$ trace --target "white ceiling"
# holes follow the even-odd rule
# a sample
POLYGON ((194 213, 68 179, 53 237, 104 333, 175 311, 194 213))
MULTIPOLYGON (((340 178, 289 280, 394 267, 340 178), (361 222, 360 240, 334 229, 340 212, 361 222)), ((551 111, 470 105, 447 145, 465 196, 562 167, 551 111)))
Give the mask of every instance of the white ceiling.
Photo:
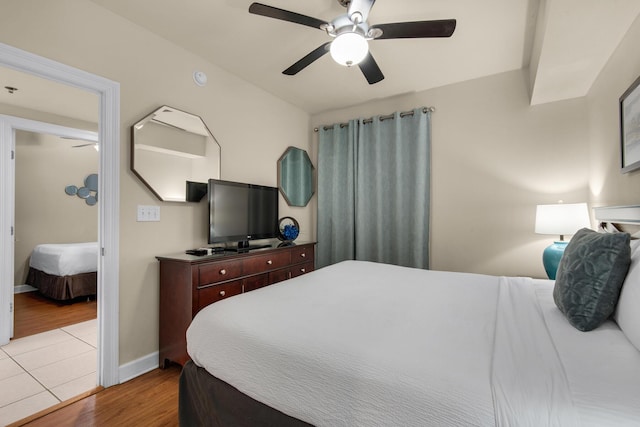
POLYGON ((97 95, 86 91, 8 68, 0 66, 0 104, 5 104, 17 107, 35 110, 47 113, 81 120, 91 123, 97 123, 98 115, 99 100, 97 95), (6 86, 17 88, 13 93, 6 89, 6 86))
MULTIPOLYGON (((311 113, 358 104, 375 99, 428 89, 525 67, 534 63, 532 103, 543 103, 585 95, 605 63, 640 12, 639 0, 377 0, 369 16, 369 24, 455 18, 458 26, 452 38, 380 40, 370 42, 370 50, 385 75, 385 80, 375 85, 368 84, 357 67, 348 68, 337 65, 327 54, 295 76, 285 76, 280 72, 329 39, 323 31, 300 25, 247 13, 252 0, 91 0, 183 47, 238 76, 311 113)), ((346 11, 336 0, 260 0, 266 4, 328 21, 346 11)))
POLYGON ((532 93, 531 104, 538 104, 585 96, 600 72, 628 30, 640 13, 640 1, 636 0, 545 0, 541 1, 532 59, 531 74, 535 81, 532 93))
MULTIPOLYGON (((90 0, 108 9, 312 114, 397 95, 415 92, 521 68, 530 68, 532 105, 584 96, 619 43, 640 13, 640 0, 377 0, 368 19, 371 25, 395 22, 455 18, 458 26, 451 38, 376 40, 370 42, 370 49, 385 76, 382 82, 370 86, 357 67, 350 68, 339 66, 327 54, 295 76, 284 76, 282 71, 327 40, 328 36, 321 30, 247 13, 252 0, 90 0)), ((266 4, 328 21, 346 11, 336 0, 260 0, 266 4)), ((18 98, 0 90, 0 102, 10 103, 18 98)), ((5 69, 0 69, 1 86, 7 85, 5 69)), ((60 104, 37 108, 54 113, 60 104)), ((17 93, 24 96, 29 82, 24 82, 17 93)), ((58 103, 71 98, 51 98, 58 103)), ((76 112, 82 115, 83 107, 76 112)))

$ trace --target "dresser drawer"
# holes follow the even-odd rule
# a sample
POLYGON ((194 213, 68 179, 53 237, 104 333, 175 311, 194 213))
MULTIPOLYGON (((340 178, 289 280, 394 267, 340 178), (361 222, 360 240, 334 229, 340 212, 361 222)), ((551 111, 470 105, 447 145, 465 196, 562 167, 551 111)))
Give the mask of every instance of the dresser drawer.
POLYGON ((237 295, 242 293, 242 280, 235 280, 237 281, 228 282, 218 285, 214 285, 198 288, 197 292, 198 294, 198 300, 196 313, 201 309, 211 304, 232 296, 237 295))
POLYGON ((228 253, 207 257, 198 257, 182 254, 157 257, 160 262, 159 312, 159 366, 165 369, 171 361, 183 364, 189 360, 186 345, 186 332, 194 316, 204 307, 227 298, 303 274, 314 269, 314 243, 300 243, 300 245, 280 246, 254 252, 238 253, 228 253))
POLYGON ((306 246, 294 247, 291 251, 291 264, 295 264, 299 262, 314 261, 314 247, 311 245, 306 246))
POLYGON ((291 277, 296 277, 310 272, 314 270, 314 261, 310 261, 303 264, 296 265, 292 267, 291 268, 291 277))
POLYGON ((284 267, 290 264, 290 254, 287 250, 286 251, 273 253, 253 257, 244 261, 244 275, 256 274, 284 267))
POLYGON ((273 271, 269 273, 268 272, 269 280, 269 284, 272 284, 280 282, 291 278, 291 269, 289 268, 285 268, 279 270, 273 271))
POLYGON ((269 273, 264 273, 262 274, 256 275, 243 279, 242 283, 243 285, 243 292, 249 292, 260 288, 269 285, 269 273))
POLYGON ((199 266, 199 276, 198 285, 205 285, 229 280, 243 276, 243 262, 240 260, 230 260, 199 266))

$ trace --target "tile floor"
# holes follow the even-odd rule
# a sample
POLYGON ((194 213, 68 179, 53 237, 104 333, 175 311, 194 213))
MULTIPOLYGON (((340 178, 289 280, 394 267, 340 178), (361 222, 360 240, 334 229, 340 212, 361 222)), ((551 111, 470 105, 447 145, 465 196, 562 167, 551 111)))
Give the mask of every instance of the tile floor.
POLYGON ((96 319, 22 338, 13 340, 7 345, 0 347, 0 427, 16 421, 94 388, 97 382, 96 370, 97 362, 97 323, 96 319))

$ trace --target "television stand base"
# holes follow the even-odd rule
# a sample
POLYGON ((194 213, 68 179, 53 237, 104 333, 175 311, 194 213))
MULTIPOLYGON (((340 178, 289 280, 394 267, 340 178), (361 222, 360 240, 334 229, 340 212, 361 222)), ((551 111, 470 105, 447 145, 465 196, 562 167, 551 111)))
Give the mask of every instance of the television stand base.
POLYGON ((268 248, 273 247, 269 244, 255 245, 249 245, 248 241, 240 241, 242 242, 238 242, 238 246, 236 247, 227 247, 223 250, 230 252, 235 252, 242 253, 247 252, 253 250, 268 248))

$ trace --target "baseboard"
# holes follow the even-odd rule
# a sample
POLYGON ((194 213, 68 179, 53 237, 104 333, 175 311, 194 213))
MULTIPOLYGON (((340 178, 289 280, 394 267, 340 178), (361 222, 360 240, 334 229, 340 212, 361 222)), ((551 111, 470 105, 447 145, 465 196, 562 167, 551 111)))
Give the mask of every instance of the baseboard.
POLYGON ((24 293, 28 292, 37 291, 37 288, 31 286, 26 284, 22 284, 24 285, 20 285, 14 286, 14 294, 24 293))
POLYGON ((155 369, 159 367, 159 352, 155 352, 119 366, 119 382, 122 383, 126 382, 132 379, 155 369))

